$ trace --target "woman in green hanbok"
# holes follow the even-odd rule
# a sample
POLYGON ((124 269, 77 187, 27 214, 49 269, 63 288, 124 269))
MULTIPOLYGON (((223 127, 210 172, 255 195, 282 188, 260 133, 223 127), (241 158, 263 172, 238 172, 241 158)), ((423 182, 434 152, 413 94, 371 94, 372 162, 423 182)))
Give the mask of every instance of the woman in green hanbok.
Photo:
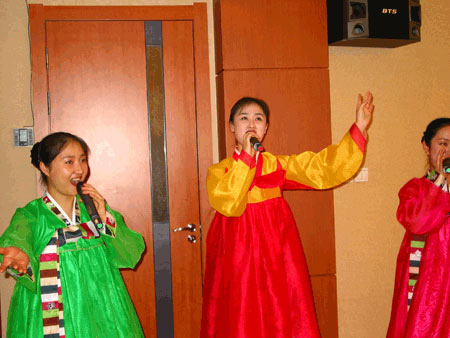
POLYGON ((17 209, 9 226, 0 238, 0 272, 8 271, 17 281, 13 292, 8 316, 7 337, 53 338, 60 337, 74 338, 79 337, 144 337, 137 315, 120 274, 119 268, 133 268, 139 260, 144 249, 144 243, 141 235, 127 228, 121 215, 109 207, 100 193, 92 185, 83 184, 82 192, 92 197, 102 222, 97 226, 92 222, 81 199, 77 194, 76 184, 85 180, 89 170, 87 159, 89 148, 83 140, 72 134, 59 132, 49 135, 34 145, 31 151, 32 164, 40 171, 47 190, 43 197, 32 201, 22 208, 17 209))

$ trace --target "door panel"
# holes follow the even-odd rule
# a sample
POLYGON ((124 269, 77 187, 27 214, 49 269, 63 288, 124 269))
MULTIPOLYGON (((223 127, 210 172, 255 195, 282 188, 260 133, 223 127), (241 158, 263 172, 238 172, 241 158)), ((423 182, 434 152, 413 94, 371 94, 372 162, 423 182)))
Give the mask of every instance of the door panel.
MULTIPOLYGON (((51 109, 50 122, 50 131, 68 131, 83 137, 92 149, 89 160, 91 175, 89 182, 96 186, 112 207, 123 214, 128 226, 142 234, 146 242, 146 252, 136 271, 122 271, 123 275, 145 333, 146 337, 156 337, 156 323, 151 200, 151 180, 150 169, 145 38, 143 21, 56 21, 46 23, 49 65, 48 76, 51 109)), ((193 53, 192 38, 192 23, 188 21, 164 22, 164 76, 165 80, 167 147, 169 201, 171 228, 184 226, 188 223, 199 224, 198 180, 193 53)), ((172 266, 175 337, 197 337, 199 330, 201 303, 201 242, 199 236, 196 244, 189 243, 186 239, 187 233, 172 233, 172 266), (193 333, 186 336, 188 328, 193 333)))
POLYGON ((196 127, 194 75, 193 58, 192 21, 170 22, 164 21, 162 27, 163 41, 165 100, 166 106, 168 179, 169 183, 169 205, 171 236, 172 269, 173 273, 174 327, 175 337, 198 337, 200 332, 202 294, 201 253, 199 206, 198 199, 198 164, 196 154, 197 143, 196 136, 196 127), (190 224, 196 224, 197 232, 173 232, 174 228, 185 227, 190 224), (196 243, 192 243, 187 240, 188 235, 196 236, 196 243))
POLYGON ((326 1, 310 0, 271 1, 251 0, 242 1, 214 0, 214 5, 216 61, 216 72, 223 70, 231 70, 309 67, 328 67, 328 54, 326 8, 326 1))
POLYGON ((128 226, 145 236, 146 250, 137 273, 123 270, 123 276, 141 321, 147 334, 155 331, 154 291, 152 229, 149 163, 148 132, 145 62, 145 39, 143 22, 104 22, 100 21, 74 22, 46 22, 49 65, 48 73, 51 111, 50 120, 50 132, 67 131, 78 135, 86 141, 92 150, 89 160, 91 172, 90 183, 97 187, 106 199, 111 207, 122 213, 128 226))

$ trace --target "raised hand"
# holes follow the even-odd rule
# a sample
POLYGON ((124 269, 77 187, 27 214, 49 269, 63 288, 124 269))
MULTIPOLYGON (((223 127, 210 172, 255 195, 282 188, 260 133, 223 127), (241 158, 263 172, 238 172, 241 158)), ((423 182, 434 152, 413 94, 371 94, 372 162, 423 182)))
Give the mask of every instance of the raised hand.
POLYGON ((27 268, 29 263, 29 258, 25 252, 20 249, 16 247, 11 247, 1 248, 0 246, 0 254, 3 255, 3 261, 0 267, 0 273, 5 271, 9 267, 10 267, 18 271, 19 273, 24 274, 27 272, 27 268))
POLYGON ((368 90, 364 98, 361 94, 358 94, 357 104, 356 111, 356 124, 365 138, 367 138, 367 130, 372 120, 372 115, 374 110, 373 99, 372 93, 368 90))

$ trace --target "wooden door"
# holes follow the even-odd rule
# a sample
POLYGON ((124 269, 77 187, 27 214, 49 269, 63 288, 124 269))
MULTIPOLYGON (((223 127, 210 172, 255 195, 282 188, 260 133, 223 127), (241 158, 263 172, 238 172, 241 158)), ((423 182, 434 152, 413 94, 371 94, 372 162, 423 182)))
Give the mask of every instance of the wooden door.
POLYGON ((190 223, 200 225, 199 192, 193 42, 192 21, 162 21, 163 48, 160 54, 164 81, 160 87, 162 104, 158 104, 165 112, 165 128, 149 128, 149 124, 162 122, 149 120, 149 114, 155 107, 147 88, 155 88, 153 81, 147 86, 149 70, 156 63, 149 62, 146 47, 144 21, 52 21, 46 23, 46 37, 48 53, 49 132, 66 131, 82 136, 91 148, 89 160, 91 175, 89 180, 106 198, 110 206, 123 214, 127 225, 145 236, 146 251, 136 271, 124 271, 123 275, 146 336, 153 337, 174 334, 174 337, 197 337, 199 333, 201 310, 201 239, 198 233, 172 232, 174 228, 183 227, 190 223), (164 134, 166 161, 160 171, 168 173, 164 182, 154 180, 155 159, 150 155, 150 144, 155 129, 164 134), (155 220, 152 203, 159 196, 152 195, 152 186, 167 184, 170 228, 160 228, 165 225, 155 220), (167 249, 159 236, 162 230, 170 238, 169 255, 163 258, 170 260, 168 265, 160 266, 161 260, 156 260, 157 253, 167 249), (165 299, 161 307, 164 314, 158 314, 157 302, 163 287, 172 301, 165 299), (158 284, 158 274, 169 276, 165 280, 169 285, 158 284), (187 240, 187 235, 196 235, 198 241, 194 243, 187 240), (164 324, 173 322, 173 327, 163 328, 164 324), (169 318, 172 312, 166 308, 173 306, 173 318, 169 318))

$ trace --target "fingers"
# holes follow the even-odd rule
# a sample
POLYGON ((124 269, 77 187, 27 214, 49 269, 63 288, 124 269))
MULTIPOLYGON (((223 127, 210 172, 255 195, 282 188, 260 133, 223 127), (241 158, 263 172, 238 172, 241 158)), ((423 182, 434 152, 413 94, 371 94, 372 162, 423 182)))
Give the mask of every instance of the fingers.
POLYGON ((92 198, 99 215, 103 223, 107 222, 106 221, 106 209, 105 204, 106 202, 104 198, 92 185, 85 183, 82 188, 82 193, 87 194, 92 198))
POLYGON ((257 137, 256 133, 252 131, 249 131, 244 134, 244 142, 243 147, 244 151, 248 153, 251 156, 255 156, 256 154, 256 152, 252 145, 250 141, 251 137, 257 137))
POLYGON ((0 273, 5 272, 8 267, 12 268, 16 270, 20 273, 23 274, 27 272, 28 261, 19 260, 12 258, 14 257, 5 256, 2 263, 0 267, 0 273))
POLYGON ((444 172, 443 171, 443 166, 444 154, 446 150, 447 149, 444 148, 440 149, 437 155, 436 160, 437 163, 435 165, 436 170, 440 173, 444 172))
POLYGON ((362 95, 358 93, 357 102, 357 111, 359 110, 362 104, 363 100, 363 99, 362 95))
POLYGON ((93 198, 95 200, 100 203, 104 203, 105 199, 104 198, 92 185, 85 183, 82 188, 82 192, 85 194, 87 194, 93 198))

